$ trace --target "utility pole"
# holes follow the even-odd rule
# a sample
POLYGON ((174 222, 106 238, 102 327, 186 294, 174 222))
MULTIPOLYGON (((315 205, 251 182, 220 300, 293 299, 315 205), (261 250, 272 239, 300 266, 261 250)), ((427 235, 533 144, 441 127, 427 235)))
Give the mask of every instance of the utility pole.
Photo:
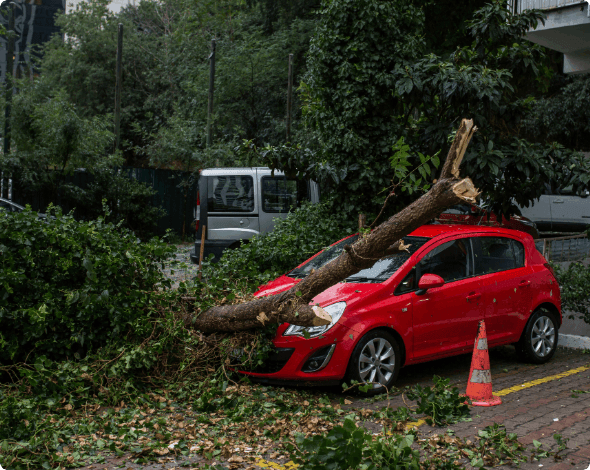
POLYGON ((118 28, 117 57, 116 55, 116 81, 115 104, 115 151, 119 150, 120 144, 120 131, 121 109, 121 99, 122 77, 122 58, 123 36, 123 24, 119 23, 118 28))
POLYGON ((5 101, 6 99, 5 108, 4 148, 3 149, 5 155, 10 152, 11 136, 11 128, 10 124, 13 87, 14 50, 15 33, 14 35, 15 26, 14 9, 14 3, 9 3, 9 14, 7 38, 6 66, 5 81, 5 101))
POLYGON ((287 110, 286 133, 286 140, 288 144, 291 139, 291 120, 292 98, 293 71, 293 54, 289 54, 288 67, 288 79, 287 102, 287 110))
POLYGON ((213 110, 214 90, 215 66, 216 40, 212 38, 211 45, 211 53, 209 57, 210 61, 210 68, 209 87, 208 100, 207 123, 207 133, 206 144, 209 148, 213 140, 212 137, 213 131, 212 126, 212 116, 213 110))

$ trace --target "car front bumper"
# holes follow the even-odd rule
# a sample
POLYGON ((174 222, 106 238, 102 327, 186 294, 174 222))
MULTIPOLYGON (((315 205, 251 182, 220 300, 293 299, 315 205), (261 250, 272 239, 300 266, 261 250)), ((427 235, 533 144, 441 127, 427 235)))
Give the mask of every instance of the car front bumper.
POLYGON ((355 344, 357 333, 341 326, 331 334, 308 339, 298 336, 278 336, 273 342, 275 349, 264 366, 263 371, 254 371, 238 370, 238 372, 247 376, 254 381, 266 383, 308 385, 325 385, 338 383, 345 377, 349 359, 355 344), (320 370, 306 372, 305 369, 310 367, 310 363, 317 357, 320 370), (326 358, 326 354, 329 350, 334 346, 329 358, 326 358), (324 359, 328 359, 324 365, 324 359), (278 358, 283 355, 282 360, 278 358))

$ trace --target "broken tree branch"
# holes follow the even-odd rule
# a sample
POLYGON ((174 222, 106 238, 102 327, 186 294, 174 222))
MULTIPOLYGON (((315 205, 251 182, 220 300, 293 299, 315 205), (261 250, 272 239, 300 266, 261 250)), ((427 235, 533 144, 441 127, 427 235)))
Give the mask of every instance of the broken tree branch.
POLYGON ((463 120, 454 140, 442 170, 440 178, 427 193, 411 204, 345 249, 337 258, 310 274, 287 291, 241 304, 213 307, 195 318, 193 327, 205 333, 220 331, 238 331, 260 327, 267 323, 287 323, 304 326, 318 326, 330 323, 330 316, 322 309, 313 307, 309 305, 317 295, 346 278, 372 266, 379 259, 407 248, 401 239, 451 206, 463 202, 474 203, 479 193, 469 178, 459 179, 459 167, 471 138, 476 130, 472 120, 463 120))

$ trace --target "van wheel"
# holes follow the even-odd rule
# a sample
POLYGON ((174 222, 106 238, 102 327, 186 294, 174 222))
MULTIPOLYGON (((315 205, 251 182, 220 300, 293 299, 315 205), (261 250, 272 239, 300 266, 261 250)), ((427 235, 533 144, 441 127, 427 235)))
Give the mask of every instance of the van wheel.
POLYGON ((348 365, 347 378, 350 381, 355 381, 361 383, 372 383, 371 388, 367 392, 358 391, 362 394, 370 396, 382 393, 390 389, 397 378, 401 364, 401 356, 399 346, 396 339, 388 332, 383 330, 377 329, 366 334, 359 342, 354 349, 348 365))
POLYGON ((558 343, 558 335, 559 337, 558 323, 553 313, 543 308, 541 308, 532 314, 528 321, 521 337, 516 346, 517 351, 524 360, 537 364, 542 364, 547 362, 554 356, 558 343))

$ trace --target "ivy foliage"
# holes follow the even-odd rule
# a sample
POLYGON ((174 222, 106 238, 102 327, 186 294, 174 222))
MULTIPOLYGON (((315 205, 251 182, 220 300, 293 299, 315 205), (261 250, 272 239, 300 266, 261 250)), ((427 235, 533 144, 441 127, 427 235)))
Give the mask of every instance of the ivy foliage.
POLYGON ((0 361, 6 364, 42 356, 52 359, 79 358, 105 345, 120 343, 129 332, 130 325, 143 317, 152 297, 151 292, 159 285, 168 285, 157 266, 171 253, 166 244, 156 238, 141 244, 131 231, 107 222, 101 217, 94 221, 76 222, 71 215, 63 215, 60 210, 52 210, 44 220, 28 209, 20 213, 0 213, 0 300, 0 361))
POLYGON ((563 268, 558 265, 554 265, 554 268, 561 292, 561 298, 563 313, 571 318, 581 317, 586 323, 590 324, 590 268, 582 263, 578 262, 573 262, 567 268, 563 268))
POLYGON ((324 2, 320 21, 310 45, 306 74, 302 88, 305 101, 304 116, 306 123, 317 131, 321 150, 315 158, 320 161, 324 160, 339 170, 341 177, 334 180, 339 195, 338 208, 349 214, 364 208, 373 208, 384 199, 376 194, 390 183, 388 163, 392 145, 401 137, 403 123, 396 118, 402 111, 396 97, 391 93, 397 83, 391 72, 400 64, 407 64, 418 59, 425 48, 423 36, 424 12, 411 1, 385 2, 374 0, 337 0, 324 2))

